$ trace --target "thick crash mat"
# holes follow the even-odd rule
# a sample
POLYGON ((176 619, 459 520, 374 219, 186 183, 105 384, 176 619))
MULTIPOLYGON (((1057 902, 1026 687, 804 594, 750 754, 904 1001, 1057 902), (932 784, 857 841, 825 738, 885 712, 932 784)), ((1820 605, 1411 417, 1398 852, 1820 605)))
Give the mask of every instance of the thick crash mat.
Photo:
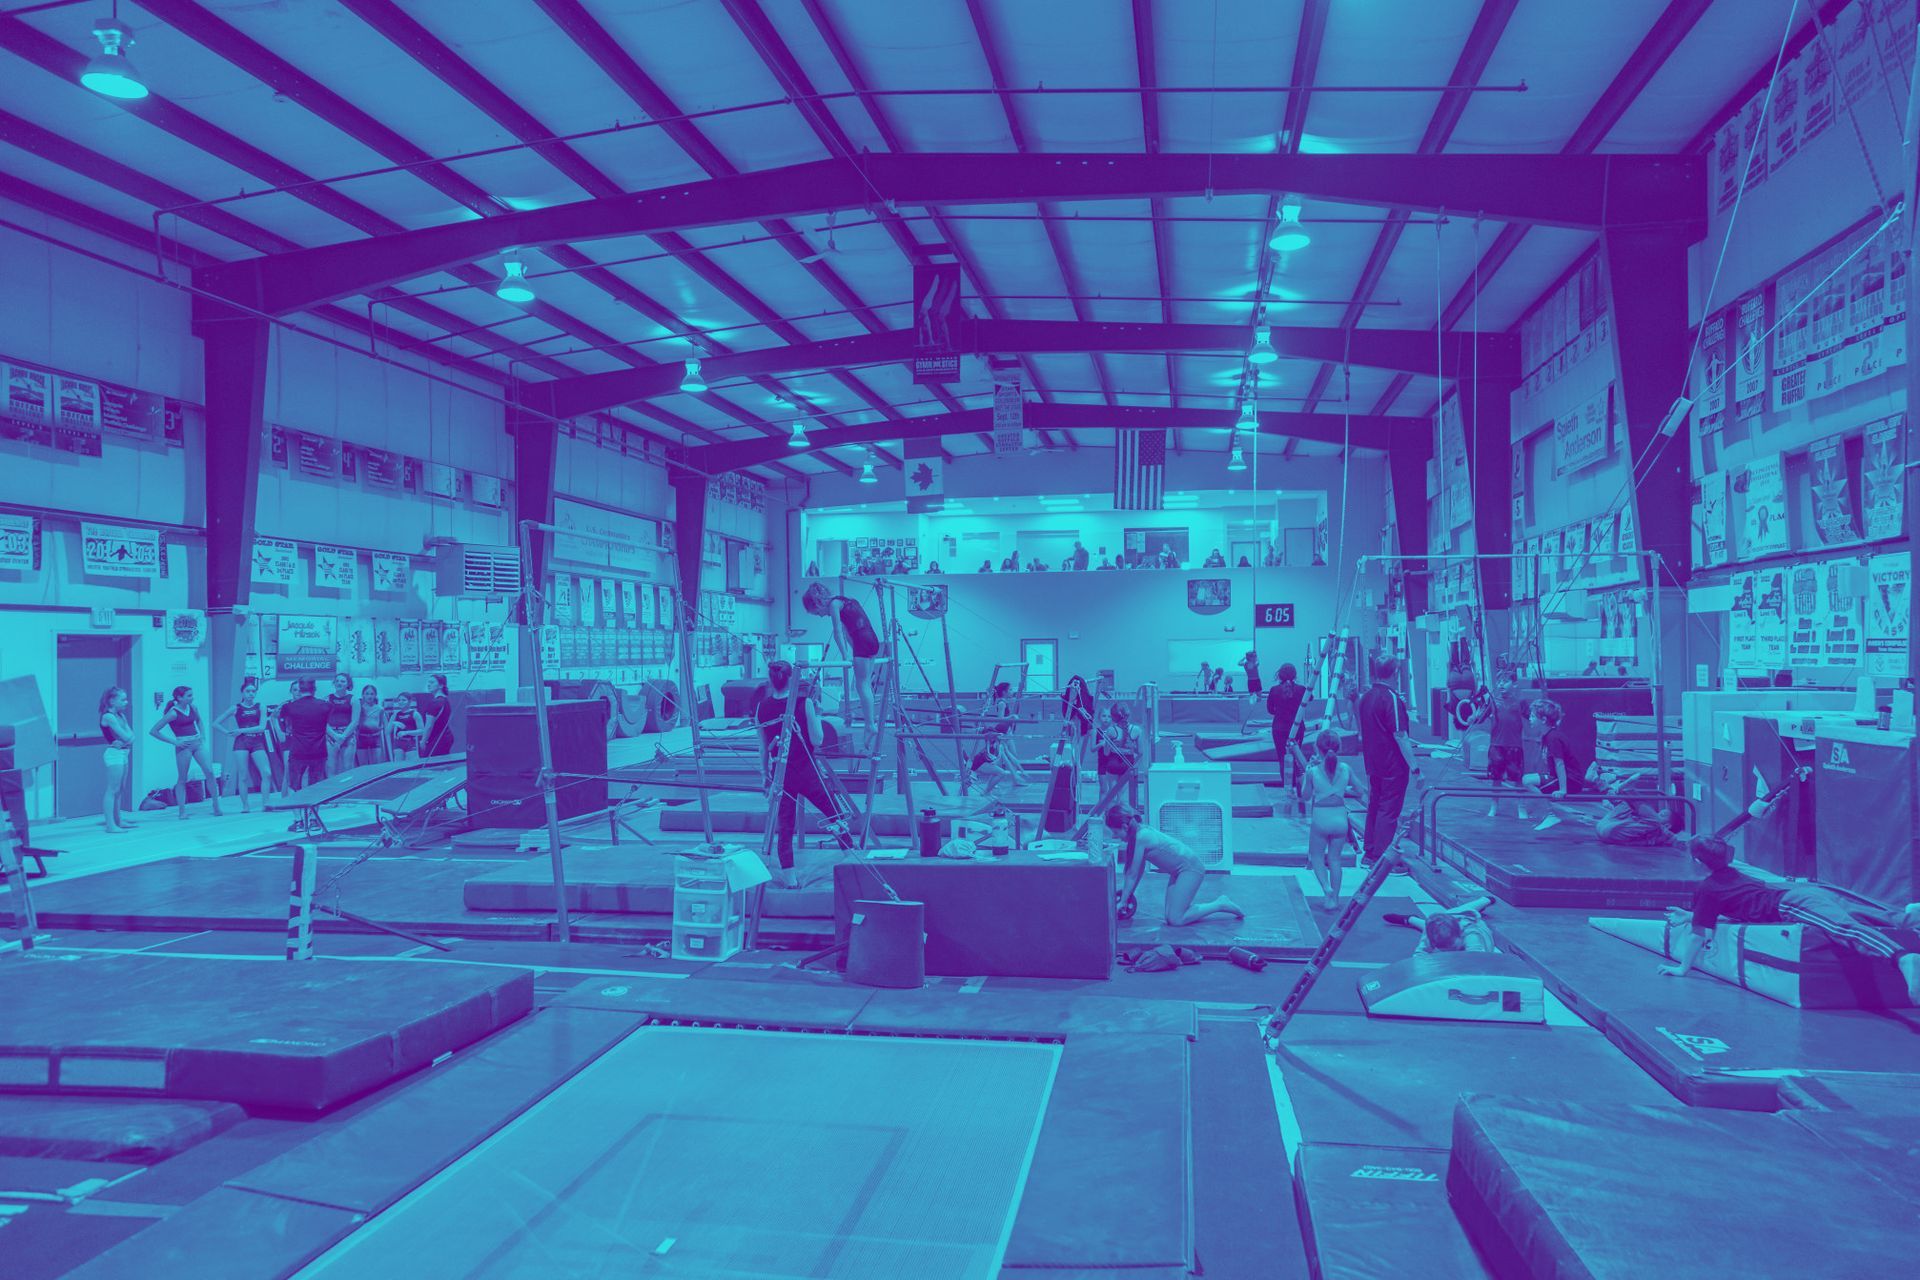
POLYGON ((1436 828, 1423 836, 1424 847, 1438 846, 1439 857, 1464 871, 1505 902, 1525 907, 1567 907, 1601 911, 1657 910, 1689 901, 1699 874, 1685 854, 1673 848, 1645 848, 1602 844, 1587 824, 1570 820, 1541 833, 1529 822, 1484 816, 1485 799, 1462 798, 1441 803, 1436 828))
POLYGON ((1287 1027, 1276 1059, 1305 1142, 1444 1148, 1448 1144, 1454 1103, 1464 1094, 1495 1090, 1525 1092, 1548 1082, 1562 1095, 1589 1101, 1655 1104, 1668 1101, 1662 1091, 1601 1036, 1586 1028, 1511 1024, 1425 1023, 1312 1013, 1297 1016, 1287 1027))
MULTIPOLYGON (((1908 1007, 1910 1003, 1897 964, 1836 946, 1821 930, 1798 924, 1723 924, 1716 927, 1711 943, 1696 960, 1695 968, 1729 983, 1796 1008, 1821 1009, 1908 1007)), ((1685 920, 1677 924, 1666 918, 1595 917, 1588 922, 1596 929, 1671 960, 1676 943, 1691 928, 1685 920)))
POLYGON ((1499 1276, 1625 1280, 1657 1275, 1673 1280, 1721 1280, 1725 1277, 1866 1277, 1911 1273, 1917 1202, 1889 1187, 1843 1148, 1783 1117, 1666 1107, 1624 1106, 1477 1096, 1457 1107, 1447 1190, 1460 1221, 1499 1276))
POLYGON ((0 1156, 123 1162, 144 1165, 168 1159, 228 1129, 244 1117, 242 1109, 230 1103, 114 1097, 57 1097, 0 1094, 0 1156))
POLYGON ((1551 990, 1681 1100, 1693 1105, 1772 1111, 1782 1106, 1781 1081, 1799 1073, 1914 1072, 1920 1035, 1920 1010, 1794 1009, 1700 973, 1677 979, 1659 975, 1660 959, 1639 947, 1601 932, 1577 916, 1515 918, 1496 913, 1488 918, 1502 946, 1535 964, 1551 990))
POLYGON ((1297 1211, 1306 1236, 1313 1273, 1320 1280, 1378 1280, 1383 1277, 1421 1276, 1426 1280, 1480 1280, 1488 1274, 1448 1204, 1445 1183, 1449 1153, 1439 1149, 1307 1143, 1297 1152, 1294 1184, 1297 1211))
MULTIPOLYGON (((614 848, 595 848, 566 851, 564 862, 569 908, 574 912, 671 916, 673 907, 674 848, 660 845, 641 846, 629 844, 614 848)), ((487 913, 514 912, 553 913, 555 897, 551 867, 544 853, 471 877, 463 887, 463 900, 468 910, 487 913)), ((803 887, 791 890, 769 883, 762 906, 764 916, 830 919, 832 912, 831 866, 845 855, 836 850, 800 849, 795 859, 803 887)))
POLYGON ((424 1065, 528 1013, 534 989, 530 971, 429 962, 279 961, 137 954, 72 956, 39 952, 7 958, 0 966, 0 1089, 55 1094, 125 1093, 220 1100, 304 1112, 319 1112, 424 1065))

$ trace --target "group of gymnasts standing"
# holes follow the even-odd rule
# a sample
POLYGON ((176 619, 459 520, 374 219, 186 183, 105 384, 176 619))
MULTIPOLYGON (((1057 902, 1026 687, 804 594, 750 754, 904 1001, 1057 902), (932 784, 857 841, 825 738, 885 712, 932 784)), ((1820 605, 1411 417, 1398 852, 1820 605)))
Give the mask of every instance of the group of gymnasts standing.
MULTIPOLYGON (((216 816, 224 816, 210 742, 216 734, 228 739, 234 766, 230 772, 242 812, 251 812, 251 795, 273 788, 286 794, 345 769, 415 754, 426 757, 448 754, 452 744, 450 705, 444 676, 430 676, 428 695, 420 701, 404 698, 384 702, 371 682, 355 687, 350 675, 336 674, 328 698, 319 699, 314 679, 294 680, 288 700, 272 708, 261 703, 259 679, 244 678, 237 701, 210 724, 199 708, 191 686, 175 686, 147 734, 172 750, 176 762, 175 802, 179 818, 186 818, 190 775, 197 766, 216 816)), ((99 715, 105 767, 103 819, 107 831, 123 831, 131 827, 121 798, 136 741, 127 690, 111 686, 101 697, 99 715)))

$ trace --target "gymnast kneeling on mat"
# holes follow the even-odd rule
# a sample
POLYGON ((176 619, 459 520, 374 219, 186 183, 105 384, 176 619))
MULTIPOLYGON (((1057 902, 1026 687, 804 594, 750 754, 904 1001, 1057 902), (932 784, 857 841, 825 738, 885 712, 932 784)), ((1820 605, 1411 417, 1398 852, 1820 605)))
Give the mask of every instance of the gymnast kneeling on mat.
POLYGON ((1680 978, 1688 972, 1721 923, 1791 923, 1816 927, 1837 945, 1871 957, 1894 960, 1907 986, 1910 1001, 1920 1006, 1920 903, 1908 904, 1899 912, 1883 911, 1849 898, 1818 882, 1767 883, 1732 868, 1733 850, 1725 840, 1708 836, 1691 840, 1691 854, 1709 872, 1695 890, 1691 911, 1691 929, 1679 936, 1674 963, 1660 966, 1659 973, 1680 978))
POLYGON ((1105 813, 1105 825, 1122 840, 1121 863, 1122 886, 1117 899, 1123 904, 1132 900, 1148 864, 1172 877, 1165 895, 1166 924, 1186 927, 1216 914, 1245 919, 1245 912, 1224 896, 1202 902, 1194 901, 1207 876, 1203 863, 1185 844, 1143 823, 1140 813, 1123 804, 1115 804, 1105 813))

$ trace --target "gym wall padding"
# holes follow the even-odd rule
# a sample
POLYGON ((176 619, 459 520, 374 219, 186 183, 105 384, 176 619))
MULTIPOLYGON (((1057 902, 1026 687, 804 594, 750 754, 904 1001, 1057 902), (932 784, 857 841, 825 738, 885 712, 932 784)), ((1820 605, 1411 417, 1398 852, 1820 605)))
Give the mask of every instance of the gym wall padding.
MULTIPOLYGON (((1902 978, 1894 962, 1870 958, 1846 948, 1837 947, 1818 930, 1799 924, 1735 924, 1724 922, 1715 928, 1713 940, 1696 959, 1695 968, 1733 985, 1796 1008, 1823 1009, 1904 1007, 1909 1003, 1902 978)), ((1595 929, 1671 959, 1678 936, 1689 930, 1689 924, 1674 925, 1664 918, 1594 917, 1589 922, 1595 929)))
MULTIPOLYGON (((472 708, 469 719, 468 770, 469 813, 477 826, 532 829, 545 821, 544 799, 539 780, 540 760, 535 707, 517 703, 472 708)), ((562 820, 606 809, 608 804, 607 704, 597 700, 572 700, 547 703, 547 720, 555 777, 555 799, 562 820)))
POLYGON ((1815 789, 1820 801, 1816 828, 1816 866, 1819 879, 1885 904, 1899 906, 1920 899, 1920 845, 1914 837, 1913 765, 1910 746, 1817 736, 1815 750, 1815 789))

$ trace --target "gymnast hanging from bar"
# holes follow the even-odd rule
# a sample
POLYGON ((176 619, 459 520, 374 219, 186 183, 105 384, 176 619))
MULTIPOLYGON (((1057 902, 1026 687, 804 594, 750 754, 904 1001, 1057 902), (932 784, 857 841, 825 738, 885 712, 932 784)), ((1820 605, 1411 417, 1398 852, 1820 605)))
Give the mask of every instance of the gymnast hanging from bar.
POLYGON ((786 889, 799 887, 794 855, 799 799, 804 798, 825 817, 824 826, 844 851, 853 848, 848 815, 842 808, 816 754, 817 736, 809 684, 796 681, 793 666, 783 659, 769 663, 768 677, 754 710, 763 775, 775 808, 776 849, 781 883, 786 889))

